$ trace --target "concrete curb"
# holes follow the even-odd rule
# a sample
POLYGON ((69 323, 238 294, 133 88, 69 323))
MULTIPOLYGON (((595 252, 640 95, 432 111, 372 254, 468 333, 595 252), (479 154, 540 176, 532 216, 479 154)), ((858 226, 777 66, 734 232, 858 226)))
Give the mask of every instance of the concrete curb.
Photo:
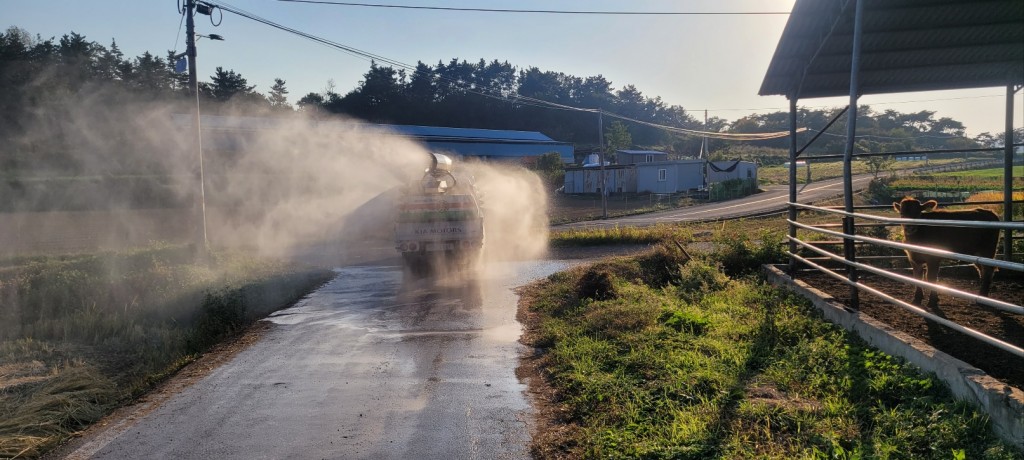
POLYGON ((788 288, 808 299, 823 312, 826 319, 858 335, 871 345, 891 355, 901 357, 925 371, 933 373, 948 385, 955 397, 975 405, 989 415, 995 433, 1006 441, 1024 450, 1024 391, 1000 382, 989 376, 985 372, 932 347, 869 316, 847 308, 828 294, 816 289, 801 281, 792 279, 779 266, 765 265, 762 269, 772 284, 788 288))

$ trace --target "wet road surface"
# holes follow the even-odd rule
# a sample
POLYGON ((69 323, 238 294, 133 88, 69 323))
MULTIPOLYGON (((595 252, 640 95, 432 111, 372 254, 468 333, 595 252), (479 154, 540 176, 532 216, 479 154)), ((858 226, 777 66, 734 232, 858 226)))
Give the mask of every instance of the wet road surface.
POLYGON ((515 318, 517 297, 511 289, 570 266, 571 262, 562 261, 508 262, 475 281, 406 281, 397 266, 362 266, 337 269, 338 277, 291 308, 279 311, 268 319, 275 324, 258 342, 135 423, 97 437, 71 454, 68 458, 447 458, 528 458, 530 407, 514 373, 522 346, 517 342, 522 330, 515 318))

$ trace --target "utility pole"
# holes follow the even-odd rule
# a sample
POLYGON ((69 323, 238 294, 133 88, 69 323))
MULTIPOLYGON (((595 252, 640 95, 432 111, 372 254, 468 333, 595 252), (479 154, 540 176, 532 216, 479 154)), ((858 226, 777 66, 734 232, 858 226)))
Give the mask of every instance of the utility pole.
POLYGON ((599 158, 600 168, 601 202, 602 202, 602 218, 606 219, 608 217, 607 200, 607 187, 605 175, 605 158, 604 147, 603 124, 603 111, 598 109, 599 158))
POLYGON ((195 232, 193 241, 197 258, 205 259, 208 254, 207 225, 206 218, 204 164, 200 121, 199 90, 197 75, 196 56, 196 39, 194 19, 194 11, 196 7, 196 0, 185 0, 186 28, 186 52, 188 60, 189 83, 190 91, 194 94, 196 102, 193 120, 194 134, 194 147, 197 154, 198 166, 197 176, 198 188, 195 198, 193 223, 195 232))
POLYGON ((709 173, 708 170, 710 163, 710 153, 708 144, 707 131, 709 133, 707 108, 704 111, 704 124, 703 129, 704 133, 701 146, 701 150, 699 154, 699 159, 705 160, 702 166, 702 186, 704 190, 708 190, 708 177, 709 173))
POLYGON ((709 131, 708 124, 708 112, 706 108, 704 111, 704 133, 701 148, 700 158, 709 158, 709 151, 707 133, 709 131))

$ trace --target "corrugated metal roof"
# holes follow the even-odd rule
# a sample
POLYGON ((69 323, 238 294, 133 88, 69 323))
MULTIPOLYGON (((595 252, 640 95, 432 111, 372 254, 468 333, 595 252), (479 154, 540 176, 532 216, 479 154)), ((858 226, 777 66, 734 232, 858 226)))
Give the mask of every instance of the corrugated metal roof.
POLYGON ((404 135, 426 139, 439 138, 467 140, 472 139, 499 141, 555 142, 553 139, 539 132, 461 128, 403 125, 379 125, 385 128, 404 135))
MULTIPOLYGON (((1024 83, 1024 0, 858 0, 864 2, 860 72, 860 94, 871 94, 1000 86, 1024 83)), ((849 95, 854 6, 853 0, 797 0, 763 81, 759 94, 804 98, 849 95)))
POLYGON ((668 155, 667 152, 654 151, 642 150, 616 150, 619 152, 627 154, 640 155, 668 155))

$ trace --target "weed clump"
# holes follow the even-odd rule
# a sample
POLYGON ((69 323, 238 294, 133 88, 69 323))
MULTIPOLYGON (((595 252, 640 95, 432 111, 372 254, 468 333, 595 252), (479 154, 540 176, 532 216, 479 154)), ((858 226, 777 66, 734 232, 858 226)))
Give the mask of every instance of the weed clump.
POLYGON ((783 237, 781 233, 770 231, 762 231, 754 241, 746 233, 732 232, 723 232, 716 235, 715 242, 719 247, 717 251, 713 253, 713 258, 721 264, 723 272, 731 278, 746 276, 757 272, 763 264, 783 263, 786 259, 786 255, 782 245, 783 237))
POLYGON ((198 312, 194 325, 187 335, 186 341, 188 350, 192 353, 197 353, 202 351, 226 337, 240 330, 247 324, 246 317, 246 307, 238 290, 225 290, 219 293, 207 293, 198 312))
POLYGON ((684 299, 691 300, 711 292, 719 291, 725 288, 730 281, 718 265, 712 262, 698 259, 681 266, 678 271, 678 281, 675 285, 679 296, 684 299))
POLYGON ((606 300, 614 299, 618 297, 618 293, 614 283, 614 277, 608 270, 592 268, 586 271, 581 277, 577 284, 576 294, 579 299, 606 300))
POLYGON ((659 320, 665 327, 675 330, 677 332, 685 332, 697 336, 701 335, 707 330, 711 323, 707 317, 690 311, 682 310, 665 310, 662 314, 659 320))
POLYGON ((653 250, 638 256, 638 263, 640 267, 642 281, 647 285, 654 288, 660 288, 668 285, 677 284, 681 281, 680 276, 680 270, 689 260, 689 255, 679 250, 672 250, 668 246, 662 245, 653 250))

